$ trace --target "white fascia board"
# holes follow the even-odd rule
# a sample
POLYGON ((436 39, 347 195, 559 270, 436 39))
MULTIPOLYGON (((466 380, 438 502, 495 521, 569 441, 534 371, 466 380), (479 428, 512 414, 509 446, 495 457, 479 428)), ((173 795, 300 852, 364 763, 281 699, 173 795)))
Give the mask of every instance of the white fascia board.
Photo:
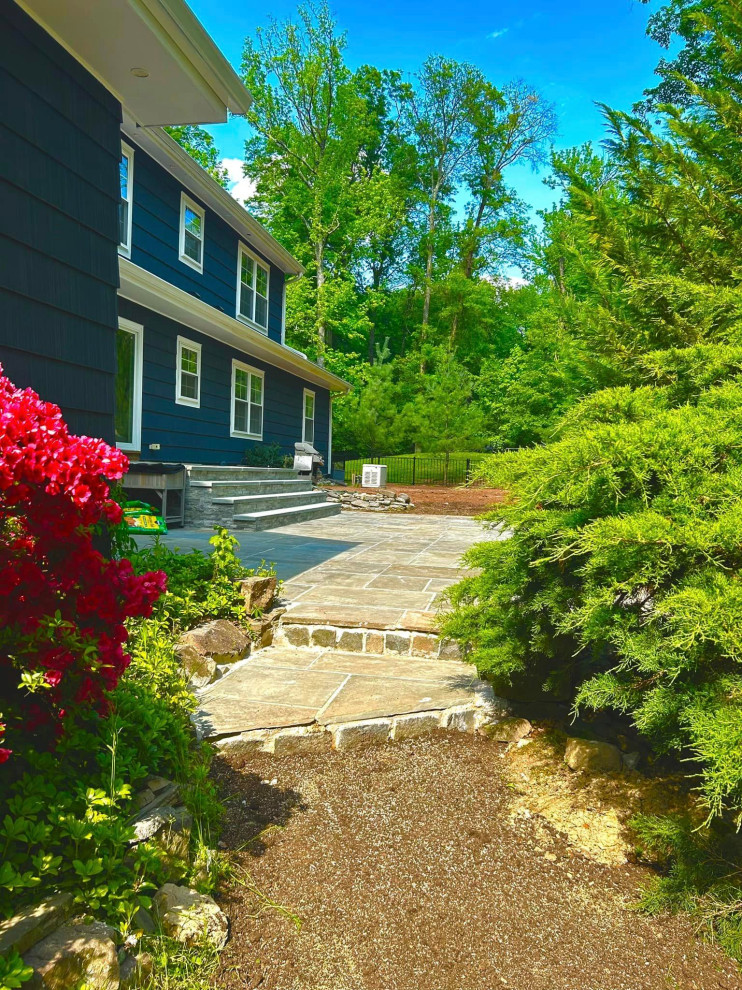
POLYGON ((328 389, 332 392, 347 393, 353 387, 347 382, 303 357, 296 352, 213 307, 134 264, 124 257, 119 257, 120 286, 119 295, 133 302, 235 348, 248 357, 258 358, 268 364, 286 371, 308 382, 328 389))
POLYGON ((236 231, 243 241, 256 248, 286 274, 299 276, 304 273, 303 267, 276 239, 173 139, 162 128, 141 128, 125 113, 122 129, 129 139, 137 143, 166 169, 190 192, 199 198, 236 231))
POLYGON ((150 21, 155 20, 166 33, 172 44, 176 44, 190 64, 195 67, 220 100, 232 114, 246 115, 252 104, 252 97, 231 65, 186 3, 181 0, 128 0, 140 14, 148 13, 150 21))

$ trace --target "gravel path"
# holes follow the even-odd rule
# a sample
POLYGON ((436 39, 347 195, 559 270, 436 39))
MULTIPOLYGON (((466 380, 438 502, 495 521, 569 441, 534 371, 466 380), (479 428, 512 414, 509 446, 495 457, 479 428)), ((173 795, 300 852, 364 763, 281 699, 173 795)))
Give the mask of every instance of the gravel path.
POLYGON ((511 797, 501 775, 497 744, 474 737, 451 735, 351 753, 285 759, 257 758, 241 771, 220 760, 213 771, 230 808, 223 841, 234 850, 264 896, 300 917, 301 929, 252 890, 238 886, 225 904, 233 927, 217 986, 229 990, 494 990, 711 990, 742 987, 738 969, 719 951, 696 938, 688 918, 647 919, 628 909, 645 874, 639 867, 606 868, 573 853, 560 837, 539 820, 510 815, 511 797))

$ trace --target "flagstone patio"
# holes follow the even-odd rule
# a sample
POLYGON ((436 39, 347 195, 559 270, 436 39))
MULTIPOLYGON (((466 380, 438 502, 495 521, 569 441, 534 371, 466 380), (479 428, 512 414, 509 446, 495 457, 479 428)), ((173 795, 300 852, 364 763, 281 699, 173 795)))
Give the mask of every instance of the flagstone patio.
MULTIPOLYGON (((251 567, 262 559, 275 562, 278 576, 290 575, 281 592, 286 611, 276 645, 254 653, 200 693, 195 722, 201 736, 235 748, 284 751, 287 737, 312 747, 339 745, 342 726, 370 724, 376 742, 438 727, 471 731, 500 711, 489 686, 478 678, 473 667, 451 658, 437 637, 438 611, 443 591, 468 572, 461 565, 461 555, 477 541, 504 539, 501 531, 461 517, 344 513, 339 516, 302 523, 267 532, 238 534, 241 558, 251 567)), ((185 549, 195 545, 207 549, 209 532, 178 531, 165 539, 185 549)))

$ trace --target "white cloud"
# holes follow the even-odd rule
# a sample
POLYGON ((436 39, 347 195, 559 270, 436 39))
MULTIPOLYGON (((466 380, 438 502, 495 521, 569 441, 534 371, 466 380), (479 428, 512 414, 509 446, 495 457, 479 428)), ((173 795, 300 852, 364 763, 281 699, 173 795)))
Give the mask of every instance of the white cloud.
POLYGON ((495 40, 499 38, 508 33, 509 29, 508 27, 491 32, 488 36, 489 39, 495 40))
POLYGON ((229 183, 228 189, 231 195, 238 201, 243 204, 245 200, 251 199, 255 193, 255 185, 252 180, 244 176, 243 171, 243 160, 235 158, 226 158, 221 160, 221 164, 226 170, 228 175, 229 183))

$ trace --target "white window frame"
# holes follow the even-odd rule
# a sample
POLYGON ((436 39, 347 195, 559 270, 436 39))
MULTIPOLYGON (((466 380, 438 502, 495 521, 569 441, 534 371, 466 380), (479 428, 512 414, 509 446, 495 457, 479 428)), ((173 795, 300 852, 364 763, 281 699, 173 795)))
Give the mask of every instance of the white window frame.
POLYGON ((133 385, 134 393, 132 424, 132 443, 116 443, 117 448, 126 451, 141 451, 142 401, 143 359, 143 325, 134 322, 119 316, 118 323, 118 328, 131 333, 135 336, 134 379, 133 385))
POLYGON ((232 359, 232 365, 230 399, 230 437, 262 441, 265 422, 265 373, 258 369, 236 359, 232 359), (261 424, 261 430, 260 434, 239 431, 235 429, 235 404, 236 398, 235 394, 236 374, 237 368, 249 373, 248 386, 248 396, 251 396, 252 376, 256 376, 262 379, 261 396, 261 407, 262 411, 261 424))
POLYGON ((200 408, 200 392, 202 367, 201 354, 201 344, 184 337, 178 335, 177 339, 176 356, 176 367, 175 400, 176 404, 200 408), (197 398, 192 398, 181 394, 181 376, 182 372, 181 361, 182 352, 184 348, 188 349, 195 352, 197 356, 197 398))
POLYGON ((316 422, 316 395, 315 391, 306 388, 303 390, 302 409, 302 442, 310 442, 315 446, 316 422), (306 398, 311 394, 313 401, 313 414, 311 419, 312 423, 312 441, 307 441, 306 434, 306 398))
POLYGON ((133 194, 134 164, 134 149, 123 141, 121 143, 121 157, 127 159, 128 165, 128 196, 124 199, 127 203, 128 207, 126 243, 119 243, 118 250, 121 255, 128 258, 131 258, 132 238, 133 194))
POLYGON ((181 191, 179 230, 179 260, 200 273, 203 273, 205 248, 205 209, 189 197, 185 192, 181 191), (201 260, 199 264, 185 253, 185 216, 186 206, 201 217, 201 260))
MULTIPOLYGON (((267 336, 270 319, 270 277, 271 271, 270 264, 246 246, 242 241, 238 243, 237 265, 236 294, 236 319, 267 336), (246 317, 240 312, 241 292, 241 280, 242 258, 243 254, 251 258, 255 264, 259 265, 267 272, 266 293, 266 322, 265 327, 254 320, 256 293, 255 285, 253 289, 253 318, 246 317)), ((257 270, 254 277, 257 283, 257 270)))

